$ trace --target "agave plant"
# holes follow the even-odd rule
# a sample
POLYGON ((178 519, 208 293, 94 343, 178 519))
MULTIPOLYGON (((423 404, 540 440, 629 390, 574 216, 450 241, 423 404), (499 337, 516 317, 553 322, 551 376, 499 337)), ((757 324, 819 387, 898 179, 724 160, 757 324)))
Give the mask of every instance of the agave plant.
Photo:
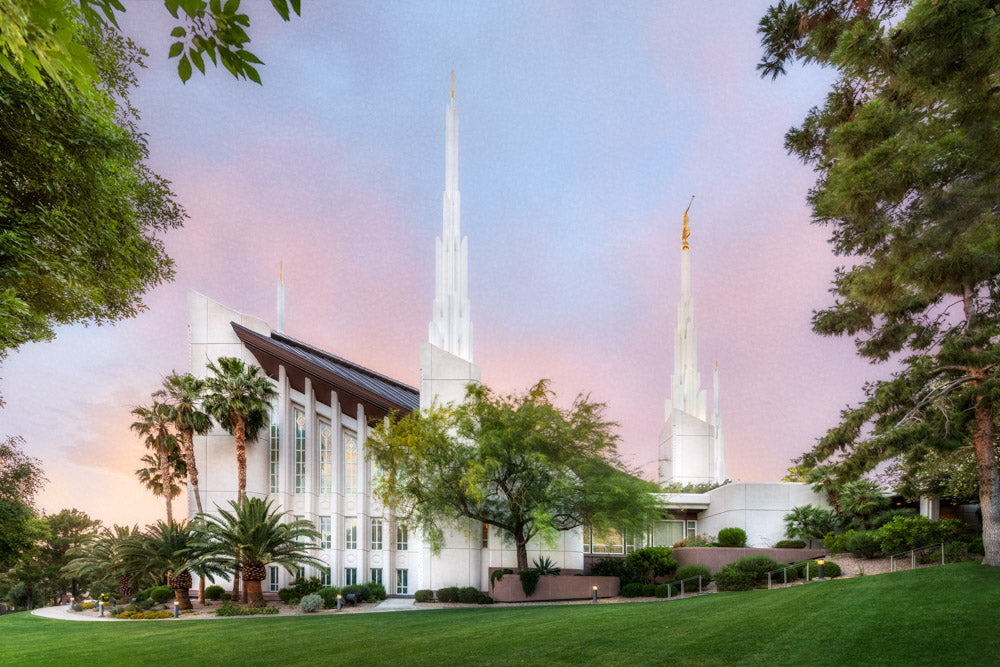
POLYGON ((284 522, 285 513, 272 509, 273 501, 246 496, 242 503, 229 501, 231 511, 216 507, 218 516, 203 516, 203 522, 194 527, 197 536, 193 546, 204 554, 200 560, 220 569, 242 571, 250 606, 265 606, 261 583, 266 576, 266 565, 279 564, 291 573, 306 564, 324 568, 326 564, 309 554, 321 534, 306 520, 284 522))
POLYGON ((561 572, 561 568, 555 566, 555 565, 549 557, 541 557, 541 558, 533 560, 533 567, 532 569, 540 575, 559 575, 561 572))

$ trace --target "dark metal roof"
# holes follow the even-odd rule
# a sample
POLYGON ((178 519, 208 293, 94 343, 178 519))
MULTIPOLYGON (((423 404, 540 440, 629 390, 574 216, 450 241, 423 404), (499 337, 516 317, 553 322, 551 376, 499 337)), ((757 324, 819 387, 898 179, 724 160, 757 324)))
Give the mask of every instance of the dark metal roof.
POLYGON ((317 393, 317 399, 324 403, 329 402, 322 394, 323 389, 337 391, 343 404, 348 396, 353 404, 360 402, 365 405, 367 414, 395 411, 409 412, 419 407, 419 390, 413 387, 280 333, 272 331, 269 337, 232 322, 234 330, 239 338, 250 350, 267 373, 273 377, 277 377, 277 365, 285 365, 294 387, 303 392, 303 377, 308 377, 317 393))

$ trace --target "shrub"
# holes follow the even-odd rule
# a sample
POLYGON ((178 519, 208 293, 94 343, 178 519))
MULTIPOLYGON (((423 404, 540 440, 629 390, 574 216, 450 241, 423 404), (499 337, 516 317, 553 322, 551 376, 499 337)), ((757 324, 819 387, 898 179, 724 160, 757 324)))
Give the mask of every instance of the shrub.
POLYGON ((459 602, 466 604, 473 604, 477 603, 481 593, 474 587, 465 587, 460 589, 458 597, 459 597, 459 602))
POLYGON ((384 585, 376 582, 366 582, 362 587, 367 591, 366 600, 379 601, 386 599, 387 593, 384 585))
POLYGON ((869 532, 862 532, 850 531, 847 536, 846 543, 846 550, 856 556, 863 558, 871 558, 879 552, 879 544, 873 535, 869 532))
POLYGON ((682 547, 709 547, 714 546, 715 538, 709 535, 704 536, 700 535, 695 535, 679 541, 673 545, 675 548, 682 547))
POLYGON ((847 533, 842 534, 830 533, 823 538, 823 546, 828 552, 834 554, 847 552, 846 542, 847 538, 847 533))
POLYGON ((985 555, 983 540, 981 536, 970 540, 968 547, 968 552, 971 554, 985 555))
POLYGON ((329 587, 324 587, 319 589, 316 594, 322 598, 324 607, 330 609, 336 607, 337 594, 341 594, 341 588, 331 586, 329 587))
POLYGON ((225 601, 216 611, 216 616, 227 616, 267 615, 279 613, 279 609, 273 606, 255 607, 243 607, 235 605, 229 601, 225 601))
POLYGON ((968 543, 962 542, 950 542, 945 545, 944 555, 946 562, 953 563, 973 559, 974 557, 970 555, 968 543))
POLYGON ((220 599, 224 592, 224 590, 221 586, 217 585, 212 585, 205 588, 204 594, 206 599, 216 601, 220 599))
POLYGON ((657 586, 651 583, 649 584, 644 584, 642 587, 642 597, 654 597, 657 586))
POLYGON ((590 573, 595 576, 614 576, 620 579, 623 586, 632 581, 633 579, 626 569, 626 558, 604 558, 597 561, 592 565, 590 573))
POLYGON ((294 594, 293 589, 289 588, 283 588, 278 591, 278 596, 281 601, 289 605, 293 604, 293 599, 297 600, 298 599, 293 598, 294 594))
POLYGON ((97 603, 93 602, 84 602, 82 605, 82 609, 85 610, 93 609, 93 608, 97 607, 97 603))
POLYGON ((672 547, 647 547, 635 550, 626 557, 626 568, 627 572, 645 583, 653 583, 656 577, 670 576, 676 569, 678 564, 672 553, 672 547))
POLYGON ((493 604, 494 602, 493 598, 487 595, 481 594, 477 600, 477 604, 483 605, 484 604, 493 604))
POLYGON ((140 600, 144 600, 149 598, 150 590, 152 589, 146 589, 138 591, 135 595, 133 599, 140 600))
POLYGON ((702 576, 702 585, 707 585, 712 579, 711 571, 707 566, 699 564, 688 564, 678 568, 675 574, 675 580, 682 580, 697 576, 702 576))
POLYGON ((155 602, 161 604, 175 598, 175 593, 169 586, 160 586, 159 587, 155 587, 149 590, 149 598, 155 602))
POLYGON ((731 565, 742 571, 753 575, 756 582, 765 582, 767 578, 767 572, 780 569, 783 565, 764 555, 755 555, 741 558, 731 565))
POLYGON ((314 612, 324 606, 324 600, 320 595, 313 593, 304 596, 300 602, 300 609, 304 612, 309 613, 314 612))
POLYGON ((917 516, 917 510, 910 508, 897 508, 882 511, 873 516, 869 522, 869 529, 877 529, 893 520, 896 516, 907 518, 917 516))
POLYGON ((938 528, 929 518, 921 516, 913 516, 907 517, 897 516, 876 531, 875 538, 879 543, 880 548, 887 553, 894 553, 922 547, 940 541, 938 528))
MULTIPOLYGON (((775 548, 785 548, 804 549, 806 545, 805 541, 799 540, 782 540, 775 543, 775 548)), ((824 546, 826 546, 826 541, 824 537, 824 546)))
POLYGON ((84 611, 84 604, 79 602, 73 604, 71 608, 72 608, 73 611, 80 612, 84 611))
POLYGON ((451 603, 458 602, 459 592, 458 587, 446 587, 437 590, 436 595, 438 600, 443 603, 451 603))
POLYGON ((169 611, 143 611, 131 610, 112 615, 115 618, 137 620, 158 619, 173 617, 173 613, 169 611))
POLYGON ((714 577, 716 582, 717 590, 722 592, 729 591, 744 591, 753 589, 756 584, 756 577, 754 573, 745 571, 738 568, 734 562, 725 566, 715 573, 714 577))
POLYGON ((354 594, 356 602, 363 602, 367 601, 370 590, 363 585, 353 584, 343 588, 342 593, 345 597, 350 594, 354 594))
POLYGON ((745 531, 736 527, 720 529, 717 540, 720 547, 746 547, 747 535, 745 531))
POLYGON ((670 597, 670 593, 671 583, 665 583, 655 586, 654 596, 658 598, 665 598, 670 597))
POLYGON ((434 597, 434 591, 427 589, 422 589, 416 591, 414 595, 415 602, 429 602, 433 601, 434 597))
POLYGON ((642 596, 643 592, 643 584, 637 582, 628 584, 622 588, 620 593, 622 597, 633 598, 642 596))
POLYGON ((526 597, 531 597, 535 589, 540 576, 536 570, 523 570, 518 572, 519 577, 521 581, 522 589, 526 597))

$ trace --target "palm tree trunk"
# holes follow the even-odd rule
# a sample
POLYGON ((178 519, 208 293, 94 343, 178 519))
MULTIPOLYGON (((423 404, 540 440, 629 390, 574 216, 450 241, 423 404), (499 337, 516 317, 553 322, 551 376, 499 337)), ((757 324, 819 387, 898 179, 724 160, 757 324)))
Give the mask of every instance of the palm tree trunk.
POLYGON ((233 602, 241 602, 240 586, 241 576, 241 571, 238 567, 234 572, 232 584, 232 590, 230 600, 233 602))
POLYGON ((182 440, 185 459, 189 481, 193 489, 198 513, 201 514, 203 511, 199 488, 198 474, 195 460, 193 452, 193 434, 192 429, 184 429, 182 440))
POLYGON ((259 581, 245 581, 245 589, 248 595, 248 604, 252 607, 262 607, 267 605, 262 593, 262 582, 258 580, 259 581))
POLYGON ((166 506, 167 524, 173 524, 171 493, 171 475, 168 454, 164 446, 164 438, 161 432, 160 439, 160 466, 161 484, 166 506))
POLYGON ((242 504, 245 495, 246 485, 246 425, 242 417, 236 416, 235 422, 236 426, 235 441, 237 453, 238 475, 238 504, 242 504))

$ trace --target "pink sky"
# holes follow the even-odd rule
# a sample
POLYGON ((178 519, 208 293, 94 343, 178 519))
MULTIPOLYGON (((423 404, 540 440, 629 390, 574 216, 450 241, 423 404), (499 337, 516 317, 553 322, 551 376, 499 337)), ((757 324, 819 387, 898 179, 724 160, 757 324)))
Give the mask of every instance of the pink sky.
POLYGON ((843 405, 859 400, 864 380, 885 374, 854 357, 852 341, 823 339, 810 331, 811 312, 829 303, 828 285, 838 261, 828 250, 825 231, 810 225, 805 198, 814 174, 784 152, 781 137, 824 95, 830 73, 797 69, 776 84, 758 79, 756 23, 768 3, 632 3, 611 10, 598 3, 416 3, 381 5, 306 1, 302 18, 283 25, 266 11, 254 16, 252 50, 265 61, 262 88, 213 70, 182 85, 166 59, 170 18, 157 4, 131 6, 122 24, 151 54, 133 100, 142 113, 154 170, 169 179, 191 219, 165 240, 177 264, 177 279, 148 293, 146 314, 113 327, 63 327, 54 342, 25 346, 0 367, 7 407, 0 414, 0 434, 21 434, 51 480, 40 499, 47 512, 74 506, 110 523, 147 523, 163 515, 162 503, 134 480, 143 445, 128 429, 130 407, 147 401, 166 373, 187 368, 186 295, 189 288, 274 324, 277 262, 285 261, 288 334, 414 385, 419 381, 419 348, 431 314, 434 236, 440 234, 445 105, 452 68, 461 116, 460 179, 463 233, 468 235, 475 353, 485 383, 503 392, 523 390, 544 376, 567 404, 579 391, 605 403, 619 424, 625 460, 653 477, 671 367, 678 295, 680 216, 691 194, 693 292, 703 386, 711 393, 711 367, 718 355, 729 474, 734 480, 774 480, 835 421, 843 405))

